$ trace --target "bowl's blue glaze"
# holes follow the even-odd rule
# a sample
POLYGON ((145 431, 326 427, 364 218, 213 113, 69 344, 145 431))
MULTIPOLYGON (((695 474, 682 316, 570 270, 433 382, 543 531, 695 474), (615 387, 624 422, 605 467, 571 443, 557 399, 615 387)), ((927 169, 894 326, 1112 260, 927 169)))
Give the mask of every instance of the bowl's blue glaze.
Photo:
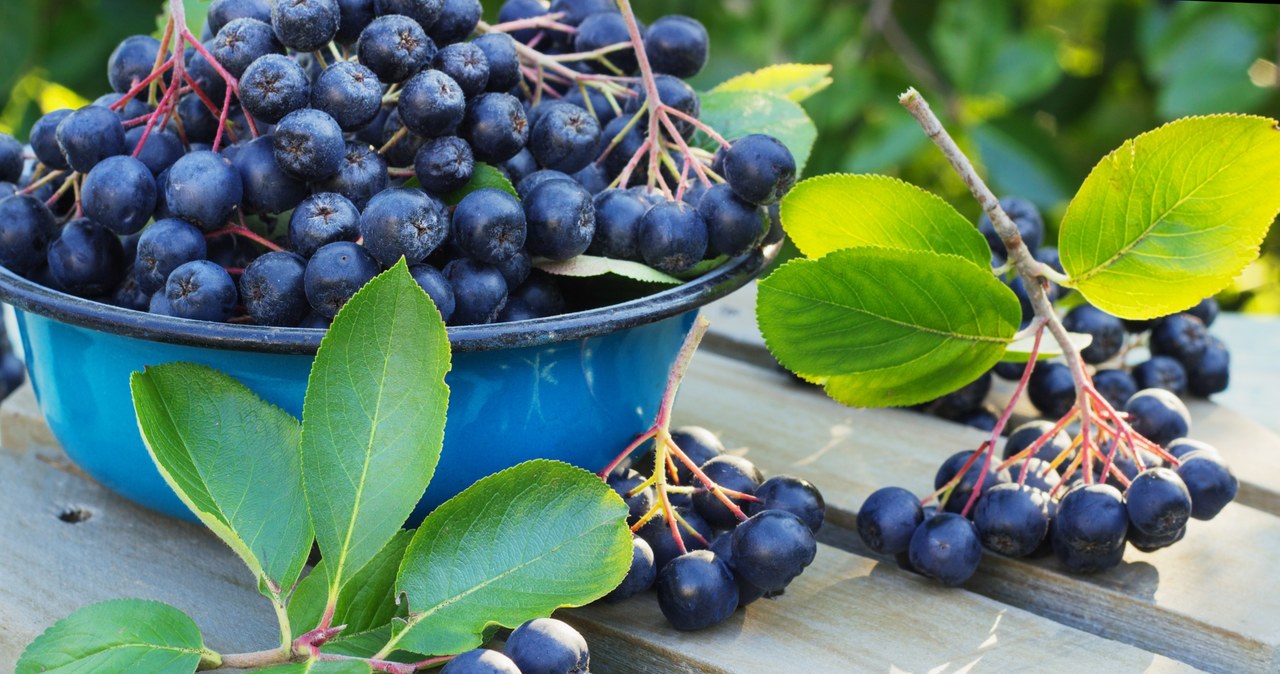
MULTIPOLYGON (((696 313, 691 313, 604 335, 547 345, 456 354, 447 381, 451 394, 444 449, 434 477, 415 514, 415 520, 480 478, 532 458, 556 458, 595 471, 606 465, 655 415, 669 369, 696 313)), ((73 461, 105 486, 145 506, 173 516, 194 519, 156 470, 139 436, 129 388, 129 374, 149 365, 178 361, 201 363, 230 374, 270 402, 300 418, 312 355, 234 351, 160 343, 82 328, 19 310, 17 320, 31 379, 41 409, 53 433, 73 461)))
MULTIPOLYGON (((433 480, 415 512, 414 520, 482 477, 532 458, 560 459, 594 471, 606 465, 656 414, 667 376, 699 307, 740 287, 759 274, 777 252, 776 246, 736 259, 692 282, 630 302, 539 320, 449 329, 454 367, 446 379, 452 390, 443 453, 433 480)), ((132 311, 62 294, 0 269, 0 300, 13 304, 35 394, 52 433, 73 461, 103 485, 145 506, 178 517, 194 519, 157 472, 139 436, 129 388, 129 374, 146 366, 177 361, 201 363, 233 376, 267 400, 300 418, 307 376, 324 331, 198 322, 132 311)))

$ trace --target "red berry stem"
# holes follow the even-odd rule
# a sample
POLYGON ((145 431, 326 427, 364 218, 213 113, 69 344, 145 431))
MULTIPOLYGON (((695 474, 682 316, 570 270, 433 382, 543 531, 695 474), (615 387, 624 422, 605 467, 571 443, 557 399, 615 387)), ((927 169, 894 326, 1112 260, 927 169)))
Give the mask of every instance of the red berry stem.
POLYGON ((217 230, 204 234, 205 239, 212 239, 220 236, 229 235, 236 235, 241 236, 257 243, 267 248, 272 251, 280 251, 285 249, 272 241, 260 235, 243 225, 237 224, 232 224, 217 230))

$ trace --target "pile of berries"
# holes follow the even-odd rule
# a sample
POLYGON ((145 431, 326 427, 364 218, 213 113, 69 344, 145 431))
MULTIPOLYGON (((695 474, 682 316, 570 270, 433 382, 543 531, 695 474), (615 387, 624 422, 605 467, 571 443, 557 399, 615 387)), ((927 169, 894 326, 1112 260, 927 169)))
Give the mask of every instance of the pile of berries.
POLYGON ((464 652, 450 659, 441 670, 441 674, 588 674, 590 664, 588 646, 583 636, 567 623, 550 617, 530 620, 513 630, 506 640, 502 651, 479 648, 464 652))
POLYGON ((803 479, 782 475, 767 479, 744 457, 727 454, 718 437, 703 427, 686 427, 671 431, 671 440, 699 471, 673 461, 668 467, 670 484, 662 484, 671 512, 664 512, 663 503, 652 482, 655 454, 649 453, 636 460, 633 468, 620 467, 608 474, 608 483, 627 501, 633 533, 633 561, 626 578, 604 601, 620 601, 656 587, 660 609, 669 622, 680 631, 708 628, 727 619, 734 611, 759 599, 777 597, 813 560, 816 553, 815 535, 824 521, 825 505, 819 490, 803 479), (701 486, 708 482, 718 486, 719 495, 701 486))
POLYGON ((0 266, 60 291, 140 311, 200 320, 323 328, 360 286, 402 258, 451 325, 478 324, 558 315, 570 309, 561 280, 533 269, 540 260, 561 261, 587 254, 639 262, 669 274, 687 273, 704 259, 740 255, 762 244, 770 226, 767 211, 795 181, 796 165, 788 149, 771 136, 749 135, 729 142, 699 120, 699 96, 682 80, 699 72, 707 60, 708 34, 696 20, 668 15, 644 27, 610 0, 508 0, 496 26, 482 23, 480 0, 213 0, 202 40, 172 18, 161 40, 140 34, 121 41, 106 66, 112 93, 81 109, 50 112, 33 125, 27 147, 5 135, 0 143, 0 266), (510 182, 477 181, 481 174, 502 174, 510 182))

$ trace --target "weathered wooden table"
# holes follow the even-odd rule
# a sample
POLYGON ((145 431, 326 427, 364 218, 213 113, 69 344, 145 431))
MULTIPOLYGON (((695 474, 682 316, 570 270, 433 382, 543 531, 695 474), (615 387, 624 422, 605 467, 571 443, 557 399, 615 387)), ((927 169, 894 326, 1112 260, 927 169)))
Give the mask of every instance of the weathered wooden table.
MULTIPOLYGON (((1274 569, 1280 552, 1280 415, 1276 414, 1280 381, 1280 321, 1223 316, 1213 329, 1233 348, 1233 389, 1213 402, 1195 402, 1193 436, 1218 445, 1241 480, 1240 498, 1212 522, 1193 522, 1183 543, 1150 555, 1130 550, 1120 568, 1093 578, 1067 575, 1053 559, 1031 562, 986 556, 978 573, 963 589, 946 589, 867 552, 851 528, 861 500, 879 486, 899 485, 920 493, 930 490, 935 467, 952 452, 979 444, 980 432, 903 410, 850 410, 773 369, 754 328, 749 290, 706 309, 714 326, 686 381, 677 409, 677 423, 702 425, 720 432, 726 444, 772 474, 786 472, 810 479, 822 489, 829 507, 817 560, 780 598, 755 603, 720 626, 693 634, 669 628, 651 597, 561 612, 588 636, 594 672, 995 672, 1280 671, 1280 585, 1274 569)), ((234 554, 201 528, 144 511, 89 481, 62 455, 39 416, 29 387, 0 406, 0 671, 10 671, 23 647, 48 625, 83 605, 115 597, 145 597, 169 602, 192 615, 215 651, 269 648, 275 620, 234 554)))

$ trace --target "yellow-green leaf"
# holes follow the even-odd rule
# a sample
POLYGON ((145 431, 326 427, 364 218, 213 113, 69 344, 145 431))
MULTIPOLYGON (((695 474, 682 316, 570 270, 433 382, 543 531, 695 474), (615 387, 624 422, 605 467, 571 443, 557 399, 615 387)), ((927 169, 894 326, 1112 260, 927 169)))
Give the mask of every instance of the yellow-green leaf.
POLYGON ((832 84, 833 80, 830 76, 833 66, 824 64, 777 64, 752 72, 739 75, 728 80, 715 87, 712 91, 723 92, 757 91, 777 94, 798 103, 822 91, 832 84))

